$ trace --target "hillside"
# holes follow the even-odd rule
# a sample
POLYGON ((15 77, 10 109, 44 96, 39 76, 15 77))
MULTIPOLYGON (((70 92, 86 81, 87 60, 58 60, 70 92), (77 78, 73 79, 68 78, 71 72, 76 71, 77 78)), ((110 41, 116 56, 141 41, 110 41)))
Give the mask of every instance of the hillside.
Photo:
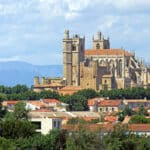
POLYGON ((33 65, 29 63, 17 61, 13 61, 11 62, 0 62, 0 85, 11 86, 18 84, 25 84, 29 86, 33 85, 33 77, 36 76, 42 76, 49 77, 47 76, 54 77, 62 77, 62 65, 44 65, 46 66, 33 65))

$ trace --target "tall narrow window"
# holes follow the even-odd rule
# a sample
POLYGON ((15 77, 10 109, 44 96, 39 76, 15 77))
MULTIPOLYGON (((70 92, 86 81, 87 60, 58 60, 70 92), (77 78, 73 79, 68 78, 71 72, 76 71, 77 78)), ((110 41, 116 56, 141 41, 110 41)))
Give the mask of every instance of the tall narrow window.
POLYGON ((100 49, 100 44, 98 44, 100 43, 96 44, 96 49, 100 49))

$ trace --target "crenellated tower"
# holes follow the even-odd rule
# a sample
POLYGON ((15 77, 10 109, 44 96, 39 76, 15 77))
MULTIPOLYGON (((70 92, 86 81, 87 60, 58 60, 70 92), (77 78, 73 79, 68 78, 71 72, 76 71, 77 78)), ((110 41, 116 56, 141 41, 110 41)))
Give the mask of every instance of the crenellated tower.
POLYGON ((66 80, 66 84, 69 85, 79 86, 80 84, 80 61, 81 63, 84 59, 84 54, 85 42, 85 38, 82 38, 78 35, 74 35, 72 36, 74 37, 70 38, 68 29, 64 32, 63 45, 63 71, 64 77, 66 80))
POLYGON ((95 40, 93 36, 93 49, 110 49, 110 45, 109 38, 105 39, 104 36, 103 38, 101 32, 99 32, 97 33, 97 37, 95 40))

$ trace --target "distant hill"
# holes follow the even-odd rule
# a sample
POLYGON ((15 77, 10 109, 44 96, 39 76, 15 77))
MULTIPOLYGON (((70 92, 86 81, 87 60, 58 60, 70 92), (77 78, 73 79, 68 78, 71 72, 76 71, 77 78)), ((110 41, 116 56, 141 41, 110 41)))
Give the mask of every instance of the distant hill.
POLYGON ((28 86, 34 85, 33 84, 33 80, 34 76, 41 76, 49 77, 47 76, 54 77, 62 77, 62 65, 44 65, 46 66, 33 65, 29 63, 18 61, 11 61, 9 62, 0 62, 0 85, 11 86, 13 86, 17 84, 24 84, 28 86))

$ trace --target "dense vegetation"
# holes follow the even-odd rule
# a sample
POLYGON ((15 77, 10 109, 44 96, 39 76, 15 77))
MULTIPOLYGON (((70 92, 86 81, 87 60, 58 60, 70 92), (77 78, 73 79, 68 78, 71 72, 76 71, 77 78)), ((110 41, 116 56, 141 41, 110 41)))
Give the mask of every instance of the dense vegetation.
MULTIPOLYGON (((145 135, 141 136, 137 135, 134 135, 127 130, 127 127, 119 125, 115 126, 114 130, 105 135, 101 130, 94 131, 90 131, 85 125, 96 123, 100 120, 85 121, 79 118, 72 119, 67 123, 72 124, 77 124, 81 127, 75 131, 70 132, 63 130, 52 130, 49 134, 45 135, 41 135, 35 132, 35 126, 28 121, 27 114, 24 103, 21 102, 16 104, 15 108, 13 113, 9 113, 0 107, 0 149, 5 150, 14 150, 18 149, 23 150, 60 150, 126 150, 150 150, 150 137, 145 135)), ((14 87, 8 87, 0 86, 0 100, 10 100, 14 99, 19 100, 37 100, 43 98, 56 98, 64 102, 69 104, 69 110, 87 110, 87 99, 92 98, 99 96, 108 97, 115 99, 122 98, 150 98, 150 89, 136 88, 121 90, 104 91, 96 92, 90 89, 83 90, 76 93, 71 96, 68 95, 64 96, 58 94, 57 92, 45 91, 38 93, 33 92, 31 89, 23 85, 17 85, 14 87)), ((150 123, 149 119, 146 119, 145 117, 147 114, 142 105, 139 110, 136 114, 131 109, 127 108, 121 113, 117 115, 121 117, 127 115, 132 116, 131 123, 150 123)))
POLYGON ((38 100, 44 98, 55 98, 61 100, 61 101, 69 104, 68 110, 71 111, 81 111, 88 110, 87 104, 87 100, 90 98, 99 97, 108 97, 111 99, 143 99, 145 98, 150 99, 150 88, 145 89, 141 87, 136 88, 118 89, 120 90, 101 91, 97 92, 91 89, 86 89, 79 91, 76 93, 70 96, 71 95, 64 95, 66 96, 60 95, 54 91, 42 91, 41 93, 37 93, 32 90, 32 88, 28 88, 27 86, 23 85, 17 85, 13 87, 0 86, 0 101, 7 100, 38 100))

